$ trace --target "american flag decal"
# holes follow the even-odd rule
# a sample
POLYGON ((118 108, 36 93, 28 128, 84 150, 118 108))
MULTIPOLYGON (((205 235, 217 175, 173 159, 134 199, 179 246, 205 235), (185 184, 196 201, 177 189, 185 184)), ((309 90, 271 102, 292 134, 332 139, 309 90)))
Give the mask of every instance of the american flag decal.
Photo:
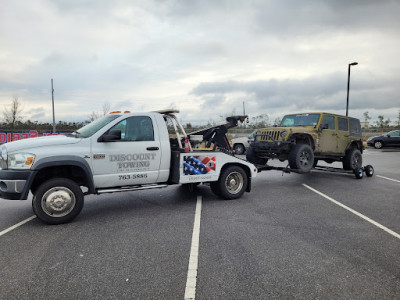
POLYGON ((214 155, 214 157, 204 156, 184 156, 183 171, 185 175, 198 175, 207 174, 215 172, 216 166, 216 159, 214 155))

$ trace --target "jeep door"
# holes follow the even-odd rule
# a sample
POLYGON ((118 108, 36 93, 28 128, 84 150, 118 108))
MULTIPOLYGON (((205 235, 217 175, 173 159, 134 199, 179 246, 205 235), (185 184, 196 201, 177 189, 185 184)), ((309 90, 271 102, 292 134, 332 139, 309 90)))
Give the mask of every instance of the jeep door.
POLYGON ((153 125, 153 119, 149 116, 131 116, 121 121, 115 125, 97 140, 92 140, 92 164, 94 181, 96 188, 134 185, 156 183, 159 176, 161 154, 160 143, 157 127, 153 125), (121 133, 121 137, 113 140, 102 141, 102 138, 113 130, 121 133))
POLYGON ((331 115, 323 115, 323 116, 320 122, 319 131, 318 142, 316 145, 316 151, 314 151, 318 153, 329 154, 337 154, 339 150, 338 149, 338 140, 337 136, 338 134, 336 128, 335 116, 331 115))
POLYGON ((337 147, 338 145, 337 152, 340 153, 345 154, 346 149, 349 143, 349 136, 350 138, 349 130, 349 126, 348 119, 343 117, 336 117, 337 121, 337 129, 338 127, 337 134, 337 147))

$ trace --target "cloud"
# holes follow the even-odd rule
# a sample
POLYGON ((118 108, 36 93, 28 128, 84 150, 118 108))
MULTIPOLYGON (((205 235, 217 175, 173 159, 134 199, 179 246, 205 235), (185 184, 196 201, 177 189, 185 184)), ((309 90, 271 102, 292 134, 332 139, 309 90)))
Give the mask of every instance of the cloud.
MULTIPOLYGON (((191 94, 197 97, 203 103, 202 108, 211 107, 223 110, 228 110, 233 106, 239 108, 244 100, 251 108, 250 112, 254 114, 279 110, 284 112, 307 111, 339 111, 344 109, 346 104, 347 88, 347 78, 345 74, 337 73, 333 73, 328 75, 316 77, 310 77, 303 79, 287 79, 281 80, 277 79, 263 80, 245 82, 241 81, 207 82, 201 83, 191 91, 191 94)), ((396 110, 399 106, 399 102, 397 98, 400 93, 400 88, 391 82, 384 83, 384 78, 360 78, 352 87, 350 91, 350 108, 355 109, 375 110, 384 109, 391 109, 396 110), (378 102, 376 98, 383 94, 387 95, 378 102)))

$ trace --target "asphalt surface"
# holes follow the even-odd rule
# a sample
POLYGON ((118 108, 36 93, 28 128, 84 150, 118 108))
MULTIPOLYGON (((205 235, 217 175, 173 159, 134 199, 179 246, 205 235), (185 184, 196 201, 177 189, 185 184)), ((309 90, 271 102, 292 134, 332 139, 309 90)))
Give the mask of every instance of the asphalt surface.
MULTIPOLYGON (((197 196, 201 196, 202 204, 196 288, 196 299, 267 299, 271 298, 292 299, 399 299, 400 295, 400 158, 400 150, 370 150, 363 155, 364 165, 371 164, 375 170, 374 177, 357 180, 353 174, 318 172, 303 175, 276 171, 262 172, 253 180, 252 193, 245 193, 241 199, 229 201, 219 199, 212 194, 209 187, 201 185, 191 193, 180 185, 158 190, 87 196, 81 213, 72 223, 54 226, 45 225, 35 218, 10 231, 6 230, 33 215, 30 201, 0 200, 0 299, 184 299, 197 196)), ((329 166, 341 167, 336 163, 329 166)))

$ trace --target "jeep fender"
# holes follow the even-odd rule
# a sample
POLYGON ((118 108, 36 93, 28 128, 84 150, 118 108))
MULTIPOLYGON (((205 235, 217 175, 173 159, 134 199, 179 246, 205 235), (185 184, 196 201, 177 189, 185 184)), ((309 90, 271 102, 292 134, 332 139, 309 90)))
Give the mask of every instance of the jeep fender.
POLYGON ((288 139, 297 141, 296 142, 296 144, 302 143, 306 143, 306 144, 310 145, 310 146, 314 151, 315 147, 315 143, 314 140, 309 134, 301 133, 293 133, 288 139))
POLYGON ((350 142, 346 148, 346 151, 350 149, 356 148, 356 149, 360 150, 360 151, 362 154, 364 149, 362 141, 358 140, 354 140, 350 142))

